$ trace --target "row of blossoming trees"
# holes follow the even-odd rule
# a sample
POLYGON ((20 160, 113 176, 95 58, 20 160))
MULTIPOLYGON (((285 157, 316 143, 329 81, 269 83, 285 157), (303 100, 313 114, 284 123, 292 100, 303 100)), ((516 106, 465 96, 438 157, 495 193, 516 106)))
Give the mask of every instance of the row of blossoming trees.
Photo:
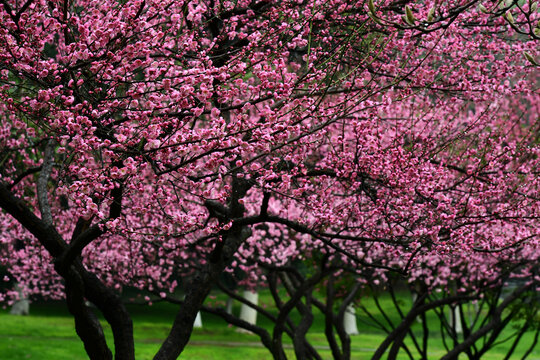
MULTIPOLYGON (((298 0, 294 1, 0 0, 0 264, 9 270, 6 280, 18 282, 28 294, 65 299, 90 359, 113 358, 98 319, 86 301, 93 302, 113 329, 115 359, 134 359, 133 323, 120 295, 123 286, 135 287, 181 305, 156 359, 175 359, 187 344, 197 312, 203 308, 258 334, 275 359, 284 359, 282 335, 291 336, 298 358, 321 358, 306 339, 315 309, 325 317, 327 340, 335 358, 350 357, 350 341, 343 329, 343 309, 377 282, 390 284, 398 277, 418 293, 412 309, 399 309, 403 322, 385 328, 389 335, 373 355, 411 353, 405 343, 414 319, 476 299, 489 305, 489 314, 458 337, 449 325, 448 360, 463 352, 476 359, 487 350, 476 345, 481 338, 492 344, 520 307, 538 289, 540 150, 538 66, 539 15, 536 2, 507 0, 395 1, 298 0), (278 315, 266 313, 276 323, 272 333, 239 320, 219 309, 202 306, 210 290, 217 285, 235 296, 222 282, 225 275, 248 287, 268 285, 275 296, 278 315), (494 295, 509 278, 521 284, 503 301, 494 295), (286 287, 290 296, 282 300, 275 289, 286 287), (291 321, 292 310, 302 315, 299 323, 291 321), (186 294, 183 300, 174 295, 179 288, 186 294)), ((414 339, 418 353, 427 358, 427 331, 422 341, 414 339)), ((538 324, 521 320, 515 339, 538 324)))

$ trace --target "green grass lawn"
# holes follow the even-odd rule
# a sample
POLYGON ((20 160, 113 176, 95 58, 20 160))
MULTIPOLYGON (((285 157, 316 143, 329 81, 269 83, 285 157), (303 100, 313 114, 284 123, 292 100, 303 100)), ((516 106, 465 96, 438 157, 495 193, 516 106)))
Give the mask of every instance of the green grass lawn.
MULTIPOLYGON (((82 344, 75 333, 73 321, 61 303, 31 304, 31 316, 11 316, 6 310, 0 311, 0 360, 38 359, 42 360, 87 359, 82 344)), ((204 328, 194 330, 190 343, 180 358, 191 359, 256 359, 260 360, 271 359, 270 354, 260 344, 257 336, 238 333, 235 328, 229 326, 219 318, 203 313, 204 328)), ((130 304, 129 308, 133 316, 137 359, 151 359, 159 347, 162 340, 166 337, 176 310, 176 306, 162 303, 150 307, 130 304)), ((353 359, 369 359, 374 349, 384 340, 384 334, 379 330, 367 325, 367 317, 358 312, 358 324, 361 334, 352 337, 353 359)), ((331 359, 331 355, 324 336, 324 326, 322 317, 316 315, 309 337, 325 358, 331 359)), ((430 317, 429 322, 434 331, 429 344, 429 357, 435 359, 440 358, 445 352, 435 325, 436 319, 430 317)), ((482 359, 491 360, 503 359, 509 344, 501 344, 482 359)), ((387 312, 391 321, 398 323, 399 317, 388 299, 383 299, 381 305, 387 312)), ((532 341, 533 332, 526 334, 521 343, 523 347, 532 341)), ((272 324, 261 316, 257 324, 270 328, 272 324)), ((540 349, 536 348, 529 359, 540 360, 540 349)), ((105 324, 105 330, 112 346, 112 336, 109 328, 105 324)), ((290 358, 294 358, 294 351, 288 346, 286 351, 290 358)), ((269 296, 262 294, 261 303, 269 302, 269 296)), ((520 359, 523 351, 517 351, 512 359, 520 359)), ((366 307, 373 307, 372 302, 366 301, 366 307)), ((290 340, 284 337, 285 343, 290 344, 290 340)), ((409 306, 405 299, 403 307, 409 306)), ((235 310, 239 310, 239 304, 235 310)))

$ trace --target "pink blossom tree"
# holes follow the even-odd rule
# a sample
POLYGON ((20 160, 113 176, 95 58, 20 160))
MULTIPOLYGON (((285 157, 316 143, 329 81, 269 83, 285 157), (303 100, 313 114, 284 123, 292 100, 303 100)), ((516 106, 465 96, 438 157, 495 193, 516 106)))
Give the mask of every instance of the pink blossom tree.
MULTIPOLYGON (((445 285, 459 267, 446 266, 444 275, 428 271, 422 263, 447 263, 457 256, 467 269, 466 281, 473 283, 475 270, 498 279, 499 273, 481 253, 495 253, 522 264, 515 275, 539 281, 532 265, 538 259, 539 199, 538 78, 537 65, 538 15, 536 2, 426 1, 421 2, 367 1, 87 1, 1 0, 0 7, 0 208, 1 264, 9 268, 9 278, 25 285, 26 293, 65 299, 90 359, 112 358, 99 321, 84 301, 95 303, 113 330, 115 359, 134 359, 132 322, 119 294, 123 286, 135 287, 172 301, 178 286, 186 292, 169 334, 155 359, 175 359, 187 344, 197 312, 222 273, 238 269, 252 275, 242 280, 247 287, 268 281, 266 269, 321 254, 327 263, 357 273, 368 267, 383 279, 386 271, 395 271, 430 284, 445 285)), ((323 266, 318 277, 306 285, 309 289, 329 275, 323 266)), ((276 358, 284 357, 278 337, 271 347, 276 358)), ((300 291, 292 307, 306 295, 300 291)))

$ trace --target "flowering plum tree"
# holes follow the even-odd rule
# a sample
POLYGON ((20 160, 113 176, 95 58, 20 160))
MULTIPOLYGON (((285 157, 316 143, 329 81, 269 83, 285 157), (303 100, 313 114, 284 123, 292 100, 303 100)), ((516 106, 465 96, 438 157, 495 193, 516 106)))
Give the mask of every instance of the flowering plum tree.
POLYGON ((377 258, 376 253, 366 249, 373 259, 371 266, 356 267, 344 260, 321 255, 314 251, 304 263, 287 262, 281 265, 261 264, 278 313, 277 315, 254 303, 247 301, 218 282, 223 291, 239 301, 255 309, 274 324, 273 332, 269 333, 262 327, 244 322, 217 306, 204 306, 203 311, 218 315, 231 323, 256 333, 275 358, 285 358, 282 348, 282 337, 286 335, 292 338, 296 357, 300 359, 321 359, 320 353, 306 339, 306 335, 316 316, 324 318, 324 331, 334 359, 351 359, 351 340, 346 330, 345 313, 353 302, 358 309, 364 323, 388 334, 375 350, 372 359, 405 357, 427 359, 433 343, 441 342, 447 351, 444 359, 452 359, 462 352, 470 359, 480 359, 497 345, 508 341, 506 360, 515 353, 525 359, 538 343, 540 328, 538 321, 539 307, 537 288, 539 284, 537 259, 525 258, 503 251, 474 253, 474 258, 465 258, 466 253, 455 252, 446 256, 417 256, 415 263, 407 273, 385 269, 382 265, 388 262, 387 255, 383 253, 377 258), (411 304, 403 301, 409 291, 416 296, 411 304), (516 284, 515 289, 506 289, 509 280, 516 284), (523 339, 527 331, 531 332, 528 341, 523 339), (526 277, 522 278, 524 266, 528 269, 526 277), (286 292, 280 291, 279 281, 286 292), (435 282, 432 274, 438 274, 435 282), (466 306, 469 310, 465 316, 466 306))
MULTIPOLYGON (((478 254, 493 253, 520 264, 515 274, 537 281, 532 264, 538 259, 539 199, 539 146, 537 48, 539 34, 537 2, 517 1, 346 1, 342 0, 298 1, 174 1, 0 0, 0 208, 1 264, 9 269, 8 278, 24 285, 27 293, 65 299, 89 356, 95 360, 112 358, 99 321, 84 301, 92 301, 112 327, 116 359, 134 359, 132 322, 119 294, 123 285, 147 290, 166 300, 181 286, 186 296, 156 359, 175 359, 187 344, 196 314, 221 274, 240 270, 250 275, 240 280, 249 286, 266 281, 265 268, 320 254, 327 264, 345 265, 354 272, 370 267, 378 277, 392 270, 431 283, 445 284, 459 267, 443 267, 445 274, 425 270, 456 257, 474 271, 497 278, 497 268, 478 254)), ((283 357, 278 335, 272 346, 275 358, 283 357)), ((317 279, 307 284, 308 289, 328 275, 323 266, 317 279)))

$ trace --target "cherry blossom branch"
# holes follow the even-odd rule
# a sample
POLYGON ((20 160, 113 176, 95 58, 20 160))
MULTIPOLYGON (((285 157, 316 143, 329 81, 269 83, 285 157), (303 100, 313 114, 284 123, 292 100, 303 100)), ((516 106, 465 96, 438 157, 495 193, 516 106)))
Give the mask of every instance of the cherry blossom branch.
POLYGON ((387 239, 368 238, 359 236, 351 236, 332 233, 318 232, 296 222, 276 216, 266 216, 262 217, 260 216, 247 217, 239 219, 232 219, 234 225, 240 226, 245 225, 252 225, 266 222, 282 224, 298 232, 308 234, 319 240, 337 252, 342 254, 354 261, 365 266, 384 269, 400 273, 403 273, 404 269, 399 269, 380 264, 368 263, 362 259, 339 246, 331 241, 332 239, 351 240, 365 242, 379 242, 391 244, 404 244, 398 241, 387 239))
POLYGON ((35 1, 33 0, 27 0, 19 10, 18 9, 16 16, 15 14, 15 19, 17 19, 16 23, 19 20, 23 12, 27 10, 30 5, 35 1))
POLYGON ((492 253, 503 252, 501 251, 507 250, 511 248, 514 248, 519 245, 526 241, 540 236, 538 235, 531 235, 526 237, 525 237, 518 240, 506 246, 499 248, 491 249, 487 249, 476 247, 472 248, 477 252, 492 253))
MULTIPOLYGON (((91 222, 80 218, 73 233, 73 237, 70 243, 62 255, 57 258, 56 262, 60 267, 65 269, 72 264, 76 257, 80 255, 86 246, 106 232, 105 220, 84 230, 91 222), (83 226, 79 227, 80 223, 83 226)), ((106 220, 112 220, 117 218, 120 216, 122 207, 123 187, 121 184, 111 191, 112 202, 109 209, 109 218, 106 220)))
POLYGON ((15 196, 12 192, 8 190, 8 186, 0 182, 0 207, 12 216, 33 235, 38 239, 52 256, 57 256, 61 254, 66 245, 64 241, 60 235, 52 225, 46 225, 43 220, 37 217, 28 207, 23 200, 15 196))

